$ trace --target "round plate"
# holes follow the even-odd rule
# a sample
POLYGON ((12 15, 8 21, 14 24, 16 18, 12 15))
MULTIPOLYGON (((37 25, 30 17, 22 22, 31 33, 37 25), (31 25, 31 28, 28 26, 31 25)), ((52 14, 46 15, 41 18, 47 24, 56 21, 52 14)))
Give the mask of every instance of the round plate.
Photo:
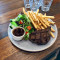
MULTIPOLYGON (((56 40, 58 32, 57 29, 56 25, 52 26, 51 27, 56 31, 52 34, 54 34, 55 38, 53 38, 51 37, 49 42, 47 44, 43 45, 38 45, 33 43, 28 40, 15 41, 12 37, 11 32, 11 30, 9 26, 8 29, 8 35, 11 41, 14 45, 20 49, 27 51, 34 52, 36 52, 44 50, 48 48, 53 45, 56 40)), ((53 21, 51 19, 48 20, 53 21)))

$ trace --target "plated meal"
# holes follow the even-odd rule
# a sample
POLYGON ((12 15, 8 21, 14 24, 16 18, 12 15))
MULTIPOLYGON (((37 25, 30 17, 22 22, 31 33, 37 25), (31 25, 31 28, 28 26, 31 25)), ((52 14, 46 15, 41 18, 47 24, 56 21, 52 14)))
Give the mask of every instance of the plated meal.
POLYGON ((39 10, 37 10, 37 12, 33 12, 33 11, 27 11, 27 13, 23 7, 23 13, 19 14, 18 17, 15 18, 14 19, 10 19, 10 23, 11 23, 10 27, 14 32, 11 33, 13 34, 13 38, 14 40, 22 40, 22 38, 24 38, 24 40, 28 40, 36 44, 38 44, 38 45, 44 45, 48 43, 50 39, 50 37, 55 38, 55 37, 53 33, 56 31, 51 26, 53 26, 55 24, 55 22, 49 21, 49 19, 54 19, 54 16, 47 16, 46 13, 44 15, 42 13, 39 13, 39 10), (18 27, 18 28, 17 27, 18 27), (23 36, 23 37, 22 36, 23 36), (22 37, 22 38, 21 38, 22 37), (15 38, 15 39, 14 38, 15 38), (21 38, 21 39, 20 38, 21 38))
POLYGON ((41 51, 46 49, 52 46, 56 40, 58 33, 57 27, 54 21, 52 20, 56 17, 52 16, 47 16, 45 12, 45 14, 39 13, 39 9, 35 12, 31 11, 27 11, 27 13, 23 7, 23 13, 20 13, 16 18, 12 19, 10 19, 10 23, 8 27, 8 35, 10 39, 10 40, 14 45, 20 49, 25 50, 23 51, 36 52, 41 51))

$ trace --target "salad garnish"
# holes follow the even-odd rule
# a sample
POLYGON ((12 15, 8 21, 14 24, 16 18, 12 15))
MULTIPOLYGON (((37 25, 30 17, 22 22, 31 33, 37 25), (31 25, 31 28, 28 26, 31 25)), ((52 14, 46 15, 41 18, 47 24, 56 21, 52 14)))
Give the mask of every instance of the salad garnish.
POLYGON ((11 22, 10 28, 13 29, 15 27, 19 26, 24 28, 25 32, 25 34, 24 39, 27 40, 29 39, 29 33, 30 35, 33 31, 34 33, 34 28, 29 18, 29 17, 24 14, 19 14, 16 18, 12 19, 10 19, 10 24, 11 22))

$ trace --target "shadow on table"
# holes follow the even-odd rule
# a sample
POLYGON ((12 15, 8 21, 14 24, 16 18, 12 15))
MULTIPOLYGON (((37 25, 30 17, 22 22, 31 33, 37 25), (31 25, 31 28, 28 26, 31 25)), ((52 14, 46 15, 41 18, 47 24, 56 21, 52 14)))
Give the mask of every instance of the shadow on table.
POLYGON ((41 60, 60 60, 60 47, 58 48, 45 57, 41 60))

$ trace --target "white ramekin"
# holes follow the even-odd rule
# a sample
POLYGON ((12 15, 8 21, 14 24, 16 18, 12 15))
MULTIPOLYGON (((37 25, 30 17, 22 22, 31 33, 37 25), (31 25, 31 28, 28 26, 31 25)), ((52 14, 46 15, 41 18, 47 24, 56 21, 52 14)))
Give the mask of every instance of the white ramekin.
POLYGON ((17 41, 18 41, 22 40, 25 34, 25 32, 24 28, 20 27, 16 27, 11 30, 12 38, 17 41), (24 34, 21 36, 16 36, 13 34, 13 30, 18 28, 22 28, 24 30, 24 34))

